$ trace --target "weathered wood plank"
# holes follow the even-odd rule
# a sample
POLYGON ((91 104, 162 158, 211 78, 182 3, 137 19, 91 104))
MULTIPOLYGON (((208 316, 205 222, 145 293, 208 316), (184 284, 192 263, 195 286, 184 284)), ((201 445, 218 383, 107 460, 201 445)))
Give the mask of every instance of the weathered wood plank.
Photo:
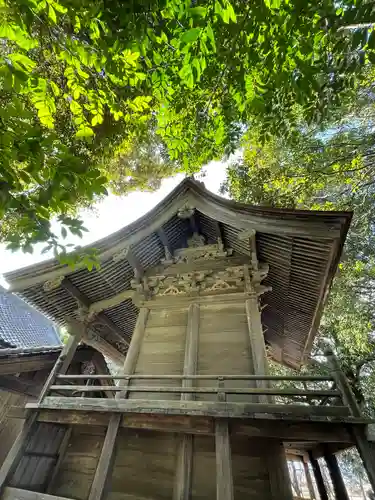
POLYGON ((349 418, 348 408, 343 406, 335 406, 329 407, 301 405, 286 405, 251 403, 214 402, 146 400, 136 399, 132 400, 116 399, 53 397, 45 397, 42 404, 28 403, 25 408, 32 409, 49 409, 89 411, 104 411, 130 413, 146 413, 172 415, 173 414, 202 415, 222 417, 244 418, 264 414, 280 418, 281 415, 292 420, 297 417, 311 418, 316 417, 345 417, 342 421, 357 421, 349 418))
POLYGON ((115 444, 121 419, 121 415, 113 415, 110 419, 101 453, 88 499, 89 500, 102 500, 105 493, 105 489, 113 463, 115 450, 115 444))
POLYGON ((153 379, 158 380, 171 379, 175 380, 188 379, 197 379, 208 380, 221 378, 225 380, 258 380, 281 381, 333 381, 334 377, 324 376, 284 376, 262 375, 234 374, 212 374, 206 375, 202 374, 196 375, 180 375, 162 374, 158 375, 154 374, 110 375, 70 375, 72 374, 62 375, 58 374, 57 378, 62 379, 74 379, 78 380, 85 379, 104 379, 102 380, 112 379, 116 380, 127 379, 133 380, 134 379, 153 379))
MULTIPOLYGON (((314 442, 355 444, 355 439, 348 431, 344 424, 329 422, 318 422, 304 421, 296 423, 288 421, 273 421, 271 426, 268 419, 262 420, 236 419, 231 422, 231 434, 253 437, 260 437, 279 438, 284 441, 309 441, 314 442)), ((206 434, 210 435, 214 433, 214 418, 209 416, 173 415, 145 414, 127 414, 122 417, 121 426, 138 429, 146 429, 170 432, 182 432, 196 434, 206 434)), ((40 410, 37 421, 73 425, 86 425, 107 427, 110 419, 111 413, 88 412, 73 410, 66 411, 62 410, 40 410)), ((24 419, 24 408, 22 413, 17 416, 24 419)))
POLYGON ((228 421, 217 419, 215 427, 216 472, 216 481, 217 489, 216 500, 234 500, 232 465, 232 461, 230 443, 228 421))
POLYGON ((70 335, 68 341, 64 346, 61 352, 59 357, 51 371, 40 393, 39 398, 39 402, 42 402, 45 396, 46 396, 55 380, 58 373, 62 373, 63 375, 67 371, 76 351, 76 349, 82 337, 79 335, 74 336, 70 335))
POLYGON ((4 489, 6 482, 11 476, 17 468, 19 461, 26 447, 31 435, 32 431, 35 427, 37 415, 38 413, 34 412, 28 416, 20 433, 17 437, 5 460, 0 470, 0 496, 4 489))
POLYGON ((0 389, 10 392, 18 394, 24 394, 33 397, 37 398, 41 390, 42 386, 40 384, 39 386, 34 383, 36 382, 32 380, 28 380, 12 375, 0 375, 0 389))
POLYGON ((73 500, 66 497, 56 496, 48 494, 30 491, 19 489, 18 488, 6 487, 4 493, 2 500, 73 500))
POLYGON ((324 456, 330 475, 335 492, 335 496, 336 500, 350 500, 348 495, 342 475, 335 455, 327 452, 324 456))
MULTIPOLYGON (((340 393, 335 390, 303 390, 291 388, 289 389, 265 388, 252 388, 230 387, 225 387, 221 390, 228 394, 268 395, 289 396, 305 396, 310 398, 331 397, 337 397, 340 393)), ((142 386, 128 387, 126 392, 184 393, 183 394, 205 393, 212 394, 219 392, 217 387, 188 387, 187 382, 191 383, 191 380, 183 381, 187 384, 182 387, 160 386, 142 386)), ((124 388, 113 386, 97 386, 75 385, 54 385, 49 388, 52 390, 79 392, 97 392, 110 391, 121 392, 124 388)))
MULTIPOLYGON (((177 454, 177 463, 175 480, 173 496, 173 500, 189 500, 191 496, 192 468, 193 464, 193 436, 185 434, 180 437, 179 448, 177 454)), ((186 332, 185 354, 183 372, 184 375, 194 375, 196 372, 198 357, 199 323, 200 313, 199 305, 193 303, 189 306, 188 313, 188 322, 186 332)), ((193 379, 182 379, 182 387, 186 389, 193 389, 193 379)), ((194 398, 194 393, 185 392, 181 394, 181 401, 190 400, 194 398)))
MULTIPOLYGON (((257 375, 268 375, 268 369, 266 352, 262 325, 257 296, 250 296, 245 302, 247 320, 254 374, 257 375)), ((245 286, 248 292, 251 290, 251 285, 248 266, 244 265, 245 286)), ((262 403, 267 403, 272 402, 272 398, 268 397, 265 395, 258 395, 258 401, 262 403)), ((265 380, 258 380, 255 385, 259 388, 265 388, 269 387, 269 383, 265 380)))
POLYGON ((193 436, 185 434, 181 436, 179 446, 177 453, 177 461, 176 474, 173 495, 173 500, 189 500, 190 496, 192 476, 193 448, 193 436))
POLYGON ((286 459, 285 450, 281 441, 271 440, 264 444, 266 450, 268 466, 268 470, 271 489, 272 499, 279 500, 293 500, 293 497, 286 459))
POLYGON ((54 487, 57 475, 59 472, 60 468, 65 456, 66 451, 68 447, 70 439, 72 432, 72 428, 68 427, 65 431, 64 436, 59 448, 58 454, 58 458, 54 466, 52 474, 48 481, 48 485, 46 489, 46 493, 51 493, 54 487))
MULTIPOLYGON (((149 314, 149 309, 145 308, 140 308, 136 324, 133 333, 131 341, 127 355, 124 362, 123 370, 123 375, 131 375, 134 373, 137 363, 144 336, 146 326, 149 314)), ((121 385, 122 391, 116 395, 116 398, 126 398, 127 394, 126 388, 127 388, 129 384, 129 380, 123 378, 123 382, 121 385)))

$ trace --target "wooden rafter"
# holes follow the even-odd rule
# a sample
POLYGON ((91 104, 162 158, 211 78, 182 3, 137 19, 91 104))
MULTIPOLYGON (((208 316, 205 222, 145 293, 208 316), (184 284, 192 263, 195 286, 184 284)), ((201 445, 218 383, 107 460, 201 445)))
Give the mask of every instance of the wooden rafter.
MULTIPOLYGON (((64 278, 61 285, 74 298, 83 306, 89 311, 91 305, 90 301, 68 278, 64 278)), ((125 338, 125 336, 121 329, 107 316, 104 313, 100 312, 96 316, 96 320, 100 323, 108 327, 115 336, 117 340, 128 345, 129 343, 125 338)))

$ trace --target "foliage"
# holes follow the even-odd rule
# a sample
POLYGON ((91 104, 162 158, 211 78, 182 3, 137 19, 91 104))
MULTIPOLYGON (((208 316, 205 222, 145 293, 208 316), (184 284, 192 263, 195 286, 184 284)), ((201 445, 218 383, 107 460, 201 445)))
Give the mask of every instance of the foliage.
POLYGON ((354 210, 354 216, 345 247, 343 258, 330 295, 314 349, 313 355, 321 355, 327 345, 332 346, 338 355, 358 400, 370 415, 375 415, 375 338, 374 333, 375 317, 372 306, 375 289, 375 182, 373 174, 375 158, 374 142, 375 102, 371 84, 359 89, 351 103, 342 107, 336 118, 326 123, 323 131, 301 124, 299 131, 288 141, 273 137, 262 144, 259 139, 259 133, 255 128, 247 134, 242 160, 230 165, 226 182, 222 187, 231 197, 246 202, 276 206, 333 210, 354 210))
POLYGON ((257 124, 262 138, 270 134, 293 134, 300 114, 310 123, 319 122, 343 100, 347 100, 363 78, 363 69, 374 60, 375 34, 365 26, 353 30, 353 24, 374 22, 373 5, 365 1, 303 0, 258 0, 251 2, 236 0, 201 0, 196 2, 173 0, 145 0, 126 2, 95 0, 0 0, 0 112, 1 144, 0 215, 3 220, 2 239, 31 252, 32 244, 46 240, 61 251, 49 222, 55 216, 62 225, 62 237, 68 230, 79 235, 83 229, 76 217, 76 206, 92 204, 98 196, 106 196, 108 186, 120 193, 134 187, 154 188, 160 178, 181 169, 191 173, 208 161, 232 151, 248 124, 257 124), (153 152, 149 144, 157 144, 153 152))

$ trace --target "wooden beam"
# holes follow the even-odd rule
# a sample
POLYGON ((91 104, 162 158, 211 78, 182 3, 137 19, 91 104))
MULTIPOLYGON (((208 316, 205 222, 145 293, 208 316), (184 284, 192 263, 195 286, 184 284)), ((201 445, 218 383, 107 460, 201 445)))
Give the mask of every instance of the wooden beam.
POLYGON ((103 356, 107 357, 111 360, 118 365, 122 365, 125 360, 125 355, 112 345, 103 338, 96 334, 92 333, 86 325, 79 321, 74 318, 67 318, 66 321, 67 329, 71 335, 81 335, 83 342, 87 345, 92 347, 96 350, 100 352, 103 356))
POLYGON ((135 399, 131 400, 119 399, 108 399, 72 397, 50 397, 45 398, 42 404, 29 403, 25 406, 29 409, 52 409, 88 411, 101 411, 132 413, 148 413, 170 415, 180 414, 241 418, 263 418, 293 420, 297 420, 302 417, 311 421, 317 420, 327 421, 328 416, 331 421, 338 421, 350 423, 362 422, 348 415, 347 408, 340 406, 325 407, 317 406, 267 404, 251 403, 246 403, 191 401, 161 401, 135 399))
POLYGON ((118 294, 111 297, 91 304, 88 308, 88 317, 90 318, 105 310, 106 309, 114 307, 127 300, 133 298, 135 291, 133 290, 126 290, 118 294))
POLYGON ((324 456, 330 475, 335 492, 335 496, 336 500, 350 500, 345 485, 338 463, 335 455, 327 452, 324 456))
POLYGON ((51 371, 40 393, 39 398, 39 403, 43 401, 44 397, 46 396, 55 380, 58 373, 62 374, 66 373, 72 361, 78 345, 81 339, 80 335, 74 336, 70 335, 68 341, 64 346, 61 352, 59 357, 51 371))
POLYGON ((32 380, 28 380, 18 377, 14 375, 0 375, 0 389, 10 392, 27 395, 31 397, 37 398, 43 386, 36 386, 32 380))
MULTIPOLYGON (((122 372, 123 375, 131 375, 134 373, 143 341, 146 325, 149 313, 149 309, 145 308, 140 308, 129 348, 124 364, 122 372)), ((126 392, 126 388, 129 384, 129 380, 123 380, 121 386, 124 390, 118 394, 119 399, 126 398, 127 394, 126 392)))
POLYGON ((106 492, 105 490, 108 483, 114 461, 115 449, 115 444, 121 419, 121 415, 114 415, 110 419, 103 445, 98 463, 88 499, 89 500, 102 500, 106 492))
MULTIPOLYGON (((104 442, 89 495, 88 500, 102 500, 106 493, 106 488, 112 469, 114 461, 116 439, 122 419, 122 414, 113 414, 110 418, 104 442)), ((123 375, 134 373, 143 339, 149 311, 148 309, 142 308, 139 312, 136 325, 133 334, 129 348, 122 371, 123 375)), ((126 388, 128 381, 124 379, 120 381, 121 392, 117 392, 114 402, 118 401, 122 398, 126 398, 127 395, 126 388)))
MULTIPOLYGON (((86 308, 89 310, 90 305, 91 305, 90 301, 69 279, 65 277, 61 282, 61 286, 74 298, 86 308)), ((108 327, 118 340, 122 343, 128 345, 129 343, 125 338, 124 332, 109 318, 103 313, 99 312, 96 317, 99 322, 108 327)))
MULTIPOLYGON (((247 319, 251 353, 253 363, 254 375, 268 375, 268 368, 265 344, 262 325, 261 318, 257 296, 250 296, 245 302, 245 306, 247 319)), ((246 264, 244 267, 245 285, 245 290, 249 292, 251 291, 252 286, 249 273, 249 268, 246 264)), ((270 386, 266 381, 257 381, 255 385, 259 388, 266 388, 270 386)), ((263 403, 271 402, 273 400, 268 396, 259 396, 258 400, 263 403)))
MULTIPOLYGON (((343 443, 352 447, 356 442, 349 432, 345 424, 329 422, 312 422, 304 420, 300 422, 295 422, 279 420, 273 420, 271 424, 269 419, 232 419, 231 424, 231 435, 265 438, 277 438, 286 442, 306 442, 343 443)), ((143 413, 124 414, 120 426, 138 429, 147 429, 171 432, 182 432, 194 434, 201 434, 214 435, 214 420, 212 416, 179 415, 170 415, 143 413)), ((88 412, 77 410, 41 410, 38 415, 38 421, 56 423, 67 425, 79 425, 108 426, 111 412, 88 412)), ((10 418, 26 418, 27 409, 12 406, 9 412, 10 418)))
POLYGON ((216 500, 234 500, 233 476, 232 471, 232 462, 228 421, 226 420, 217 419, 215 425, 215 444, 216 466, 216 483, 217 487, 216 500))
POLYGON ((277 440, 268 440, 264 445, 265 452, 267 457, 268 468, 272 499, 279 500, 293 500, 293 496, 289 474, 287 464, 286 456, 284 447, 281 441, 277 440))
MULTIPOLYGON (((189 500, 191 496, 191 488, 193 457, 193 436, 184 433, 180 438, 180 443, 178 453, 173 500, 189 500)), ((193 303, 189 306, 188 313, 188 320, 186 332, 185 352, 183 372, 183 375, 195 375, 197 366, 198 356, 199 323, 200 319, 200 310, 199 305, 193 303)), ((182 387, 186 388, 193 389, 193 379, 182 379, 182 387)), ((192 400, 194 397, 194 393, 184 393, 180 395, 182 401, 192 400)))
POLYGON ((2 500, 73 500, 68 498, 64 497, 31 491, 10 487, 6 487, 4 493, 2 500))
POLYGON ((172 259, 173 255, 173 251, 168 239, 167 235, 163 228, 161 226, 156 232, 156 233, 160 240, 164 248, 165 254, 165 258, 167 261, 172 259))
POLYGON ((318 460, 314 457, 312 452, 310 451, 308 452, 310 461, 313 471, 319 494, 320 498, 320 500, 329 500, 327 491, 323 476, 320 467, 318 460))

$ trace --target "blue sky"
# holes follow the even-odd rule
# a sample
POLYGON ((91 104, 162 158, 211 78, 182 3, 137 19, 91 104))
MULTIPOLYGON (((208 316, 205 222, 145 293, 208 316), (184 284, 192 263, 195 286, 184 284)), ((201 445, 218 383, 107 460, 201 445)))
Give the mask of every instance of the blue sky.
MULTIPOLYGON (((80 214, 88 231, 82 239, 76 238, 68 241, 78 245, 85 245, 111 234, 140 217, 150 210, 158 203, 185 177, 181 174, 174 177, 164 180, 160 189, 154 193, 142 192, 131 193, 127 196, 121 197, 110 195, 104 200, 95 206, 95 210, 90 212, 86 211, 80 214)), ((53 257, 52 253, 41 254, 45 245, 35 245, 33 254, 25 254, 21 251, 13 252, 6 249, 6 245, 0 245, 0 274, 39 262, 53 257)), ((225 164, 221 162, 211 162, 202 171, 206 175, 202 178, 207 189, 217 194, 221 184, 225 177, 225 164)), ((1 284, 6 285, 2 279, 1 284)))

